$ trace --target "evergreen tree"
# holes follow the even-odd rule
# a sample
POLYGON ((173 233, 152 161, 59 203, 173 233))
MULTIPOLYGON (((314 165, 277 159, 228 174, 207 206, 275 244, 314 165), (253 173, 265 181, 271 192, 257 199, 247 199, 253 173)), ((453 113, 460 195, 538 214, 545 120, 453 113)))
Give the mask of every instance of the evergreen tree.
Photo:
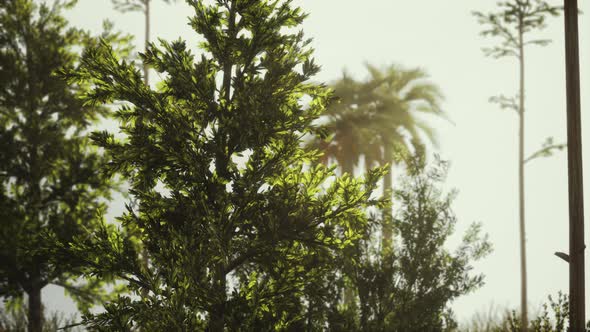
MULTIPOLYGON (((349 248, 348 259, 357 263, 351 264, 345 272, 349 275, 355 290, 355 306, 341 308, 335 313, 329 305, 324 308, 330 330, 345 331, 397 331, 401 332, 424 331, 453 331, 456 325, 450 304, 459 297, 474 291, 483 285, 483 275, 473 273, 473 263, 491 253, 491 246, 486 235, 482 236, 480 224, 472 224, 465 233, 462 242, 455 251, 449 251, 446 242, 453 233, 457 221, 451 206, 456 193, 444 194, 440 188, 447 170, 447 164, 439 159, 432 166, 426 166, 423 154, 419 154, 407 161, 408 169, 394 193, 394 216, 392 224, 397 245, 389 252, 384 253, 379 250, 379 239, 370 236, 374 231, 367 231, 368 236, 357 240, 357 245, 349 248)), ((319 330, 327 323, 319 322, 315 327, 319 330)))
MULTIPOLYGON (((426 166, 423 155, 412 159, 408 166, 408 174, 401 184, 400 189, 394 190, 397 212, 394 218, 394 231, 399 234, 399 248, 395 248, 391 258, 385 257, 380 264, 385 268, 381 272, 393 269, 393 283, 392 295, 387 299, 380 294, 372 294, 385 300, 379 308, 382 312, 384 307, 396 308, 385 315, 385 324, 393 331, 420 331, 451 330, 455 324, 449 305, 458 297, 472 292, 483 285, 483 275, 473 273, 473 263, 491 253, 491 245, 486 235, 481 235, 481 224, 472 224, 465 232, 461 243, 454 252, 447 250, 446 242, 453 233, 457 221, 451 206, 456 194, 455 190, 445 195, 440 188, 446 177, 448 164, 437 159, 432 166, 426 166)), ((389 275, 382 275, 386 281, 389 275)))
MULTIPOLYGON (((56 241, 68 243, 77 235, 96 226, 115 183, 99 170, 104 167, 106 160, 85 135, 92 123, 108 113, 106 108, 84 105, 79 97, 88 87, 84 85, 69 85, 54 74, 62 68, 75 68, 79 57, 78 51, 82 46, 97 42, 89 34, 74 28, 69 28, 60 12, 73 6, 75 1, 55 1, 50 4, 37 4, 31 0, 2 0, 0 4, 0 268, 0 295, 13 304, 22 303, 24 293, 28 299, 28 327, 31 332, 41 331, 43 323, 41 291, 47 284, 55 284, 63 287, 79 304, 81 309, 87 309, 92 302, 104 295, 103 280, 79 281, 78 265, 55 262, 53 247, 56 241)), ((103 37, 114 42, 122 41, 120 37, 107 31, 103 37)))
POLYGON ((483 36, 495 37, 501 40, 498 46, 484 49, 485 54, 494 58, 513 57, 518 60, 519 68, 519 94, 515 97, 507 97, 502 95, 490 98, 491 101, 499 104, 501 108, 513 110, 517 113, 519 122, 518 143, 518 174, 519 182, 518 186, 519 198, 519 223, 521 278, 521 321, 522 331, 526 331, 528 326, 527 291, 527 277, 526 250, 524 168, 526 162, 537 157, 550 156, 555 149, 564 149, 564 144, 554 144, 552 139, 548 138, 542 148, 526 159, 524 150, 525 120, 525 46, 530 45, 544 46, 550 43, 548 39, 526 38, 536 30, 545 29, 547 16, 557 16, 561 8, 550 4, 543 0, 512 0, 498 2, 499 12, 486 14, 479 12, 473 12, 480 24, 484 25, 483 36))
MULTIPOLYGON (((142 12, 144 15, 145 25, 144 36, 145 50, 147 51, 148 46, 150 42, 151 18, 151 0, 111 0, 112 4, 114 5, 115 9, 124 13, 129 12, 142 12)), ((147 63, 143 63, 143 73, 144 83, 149 86, 149 67, 147 63)), ((147 251, 143 249, 142 256, 143 262, 147 265, 149 260, 147 256, 147 251)), ((176 0, 163 0, 167 3, 170 3, 176 0)))
POLYGON ((184 41, 160 42, 160 47, 150 44, 142 60, 165 78, 156 92, 147 86, 133 63, 118 60, 106 44, 86 50, 82 69, 68 74, 72 82, 88 82, 93 88, 86 97, 88 103, 96 105, 113 101, 126 102, 117 114, 124 136, 118 138, 107 132, 94 133, 94 139, 110 156, 109 170, 122 172, 130 182, 130 193, 139 201, 120 218, 126 230, 138 230, 140 239, 147 249, 148 265, 142 264, 134 239, 122 231, 114 235, 99 231, 78 238, 70 252, 87 265, 86 273, 100 276, 113 273, 128 281, 133 294, 106 304, 104 313, 85 316, 86 325, 101 330, 128 331, 136 327, 149 331, 298 330, 303 328, 305 315, 313 304, 306 292, 312 288, 315 294, 329 293, 324 281, 335 268, 334 258, 365 232, 369 219, 364 210, 370 206, 381 206, 384 201, 370 197, 384 169, 369 171, 365 178, 334 177, 332 168, 313 164, 319 153, 301 148, 303 136, 315 131, 312 124, 322 113, 330 99, 329 89, 308 81, 319 69, 311 57, 312 51, 302 33, 294 30, 306 16, 289 1, 237 0, 219 0, 207 5, 204 1, 190 0, 195 13, 189 23, 204 39, 199 56, 192 55, 184 41))
MULTIPOLYGON (((28 312, 26 306, 19 306, 18 308, 10 305, 10 308, 0 308, 0 331, 7 332, 26 332, 28 327, 28 312)), ((55 332, 59 331, 68 332, 79 332, 81 329, 74 327, 67 327, 71 325, 75 325, 76 319, 75 314, 73 314, 69 317, 60 312, 53 312, 47 313, 44 314, 42 331, 47 332, 55 332)))

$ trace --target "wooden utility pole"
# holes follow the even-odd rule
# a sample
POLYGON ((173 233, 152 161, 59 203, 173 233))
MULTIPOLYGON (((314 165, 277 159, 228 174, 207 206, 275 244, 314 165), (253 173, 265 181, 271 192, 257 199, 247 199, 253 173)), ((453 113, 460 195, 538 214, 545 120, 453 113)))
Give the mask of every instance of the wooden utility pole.
POLYGON ((569 214, 569 257, 570 289, 569 293, 570 307, 570 332, 585 332, 585 292, 584 251, 585 247, 584 236, 583 187, 581 128, 581 110, 579 76, 578 24, 578 13, 577 0, 564 0, 565 40, 566 75, 567 114, 568 170, 569 214))

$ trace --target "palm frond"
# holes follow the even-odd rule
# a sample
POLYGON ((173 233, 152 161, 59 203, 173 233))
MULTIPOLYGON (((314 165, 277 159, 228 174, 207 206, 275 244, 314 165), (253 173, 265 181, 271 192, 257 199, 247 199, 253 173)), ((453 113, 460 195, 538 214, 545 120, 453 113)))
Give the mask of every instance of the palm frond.
POLYGON ((344 169, 351 171, 364 155, 366 168, 388 163, 396 163, 400 161, 399 155, 407 154, 422 147, 427 141, 438 147, 436 130, 418 115, 423 114, 431 114, 447 118, 440 105, 444 97, 438 86, 428 80, 427 72, 419 68, 405 69, 395 64, 382 68, 367 63, 368 79, 362 81, 356 80, 344 71, 342 77, 331 84, 338 102, 333 103, 325 114, 327 118, 327 129, 333 134, 330 143, 316 144, 324 154, 323 162, 336 162, 344 169), (385 151, 390 151, 388 156, 385 151))

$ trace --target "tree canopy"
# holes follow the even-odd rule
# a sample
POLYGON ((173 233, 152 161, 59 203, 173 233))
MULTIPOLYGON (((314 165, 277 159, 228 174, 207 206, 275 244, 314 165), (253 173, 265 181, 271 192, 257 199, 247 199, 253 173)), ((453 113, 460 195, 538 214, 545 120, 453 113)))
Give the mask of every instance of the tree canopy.
MULTIPOLYGON (((40 331, 42 316, 41 289, 49 284, 61 285, 85 310, 102 293, 101 286, 105 280, 95 280, 85 283, 78 281, 79 265, 55 263, 53 254, 55 241, 67 242, 97 225, 116 182, 99 170, 108 162, 85 134, 93 123, 108 113, 108 109, 102 106, 87 105, 79 98, 89 90, 86 84, 68 84, 55 74, 62 69, 77 70, 80 48, 98 43, 89 33, 68 26, 61 12, 73 6, 76 1, 54 1, 52 5, 36 3, 30 0, 0 1, 0 243, 0 296, 19 302, 27 295, 29 312, 29 331, 40 331)), ((102 37, 115 45, 126 42, 127 38, 109 31, 112 26, 108 25, 102 37)))
POLYGON ((319 69, 311 57, 312 51, 302 33, 294 30, 306 16, 289 1, 243 1, 218 1, 208 5, 201 1, 188 1, 195 12, 189 23, 206 41, 200 45, 201 54, 194 56, 182 40, 151 44, 142 59, 164 78, 156 91, 145 85, 136 66, 117 58, 106 43, 86 50, 80 69, 69 73, 69 82, 88 82, 93 87, 85 96, 86 103, 92 106, 114 101, 126 102, 116 114, 125 137, 119 138, 108 132, 93 133, 93 140, 107 152, 109 170, 121 172, 130 182, 130 192, 138 201, 120 219, 125 229, 137 229, 148 253, 149 263, 145 268, 138 260, 138 248, 127 231, 111 236, 106 232, 95 232, 79 238, 72 251, 88 268, 86 273, 101 276, 111 272, 128 281, 134 296, 125 296, 105 305, 105 313, 85 317, 90 327, 122 331, 137 327, 149 330, 200 330, 221 331, 225 329, 284 330, 304 321, 299 309, 307 306, 303 288, 315 285, 322 290, 325 273, 333 267, 331 258, 358 238, 368 224, 367 207, 383 205, 383 201, 370 196, 384 170, 369 171, 364 179, 333 176, 333 169, 311 163, 319 153, 301 148, 302 137, 312 132, 312 124, 324 111, 330 96, 328 88, 308 81, 319 69))

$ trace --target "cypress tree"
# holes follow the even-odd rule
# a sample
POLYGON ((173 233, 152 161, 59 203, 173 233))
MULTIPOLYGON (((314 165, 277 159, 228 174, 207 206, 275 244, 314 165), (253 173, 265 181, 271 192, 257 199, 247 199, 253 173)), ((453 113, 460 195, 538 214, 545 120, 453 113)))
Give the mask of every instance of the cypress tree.
MULTIPOLYGON (((38 4, 30 0, 0 0, 0 283, 0 295, 11 303, 21 303, 25 294, 28 300, 28 331, 41 332, 43 323, 42 289, 49 284, 61 285, 80 304, 80 308, 87 309, 92 302, 104 295, 103 280, 79 281, 79 266, 65 261, 56 262, 55 250, 57 242, 66 243, 84 232, 97 226, 116 183, 100 170, 107 161, 85 134, 91 125, 101 117, 107 115, 107 108, 85 105, 79 98, 89 86, 81 84, 69 84, 54 74, 64 68, 74 69, 78 64, 79 49, 97 41, 87 33, 68 26, 61 13, 74 5, 75 1, 56 1, 51 4, 38 4)), ((113 42, 123 41, 120 36, 107 32, 102 36, 113 42)))
POLYGON ((138 244, 124 230, 113 235, 100 231, 78 239, 70 252, 86 264, 88 274, 100 275, 112 273, 128 281, 133 294, 106 304, 104 313, 85 316, 85 323, 92 328, 126 331, 139 327, 145 330, 216 331, 244 329, 259 331, 303 328, 303 314, 312 305, 304 291, 315 288, 316 293, 324 292, 327 273, 335 269, 333 260, 365 232, 369 219, 365 211, 369 206, 381 207, 384 201, 370 197, 384 169, 369 171, 364 179, 334 176, 333 169, 317 164, 319 153, 302 148, 302 138, 314 132, 314 124, 330 100, 330 90, 309 80, 320 69, 313 60, 309 41, 296 29, 306 16, 289 1, 239 0, 219 0, 207 5, 204 1, 190 0, 194 13, 189 23, 204 39, 196 56, 182 40, 150 44, 142 59, 164 79, 155 91, 145 84, 137 67, 116 57, 107 43, 86 50, 82 69, 69 74, 70 81, 90 84, 93 88, 86 96, 87 103, 94 105, 115 101, 125 102, 117 113, 123 135, 118 137, 108 132, 94 133, 93 138, 110 157, 109 170, 121 172, 130 182, 130 193, 137 198, 138 206, 130 206, 121 218, 123 230, 136 229, 149 258, 147 266, 141 262, 138 244))

